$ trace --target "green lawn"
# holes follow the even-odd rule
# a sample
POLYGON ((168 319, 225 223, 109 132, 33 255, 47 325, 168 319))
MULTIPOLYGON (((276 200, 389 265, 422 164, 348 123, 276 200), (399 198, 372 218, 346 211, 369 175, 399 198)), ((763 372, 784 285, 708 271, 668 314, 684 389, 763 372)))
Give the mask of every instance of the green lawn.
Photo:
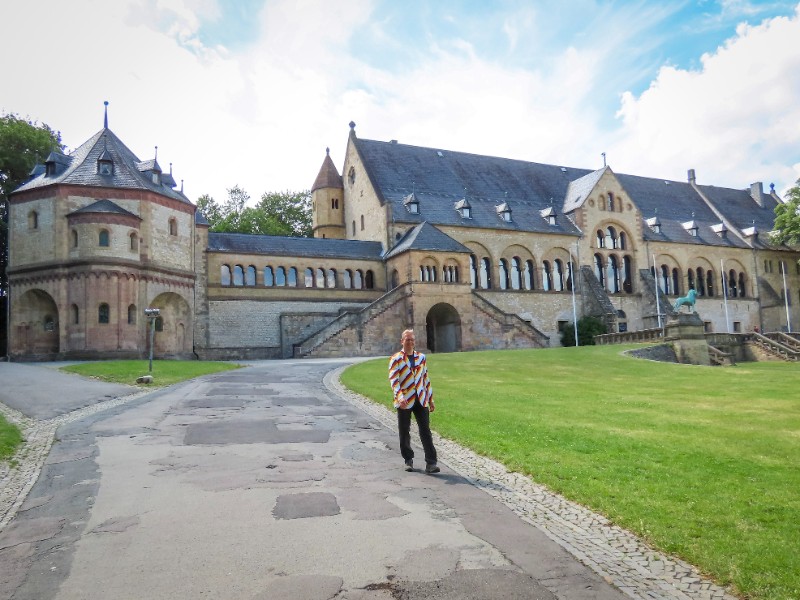
MULTIPOLYGON (((154 380, 152 384, 137 384, 146 387, 160 387, 167 386, 203 375, 240 368, 238 364, 226 362, 157 360, 153 362, 153 369, 152 373, 154 380)), ((148 374, 149 360, 114 360, 83 363, 60 368, 61 370, 109 382, 134 385, 138 377, 148 374)))
POLYGON ((15 425, 7 421, 2 414, 0 417, 0 461, 8 459, 12 456, 22 440, 21 432, 15 425))
MULTIPOLYGON (((428 361, 437 408, 431 423, 438 432, 531 477, 571 499, 592 508, 666 552, 687 560, 749 599, 800 599, 800 365, 792 363, 745 363, 727 368, 658 363, 621 356, 621 346, 605 346, 429 355, 428 361)), ((343 374, 342 381, 351 388, 390 407, 391 395, 387 379, 386 359, 354 365, 343 374)))

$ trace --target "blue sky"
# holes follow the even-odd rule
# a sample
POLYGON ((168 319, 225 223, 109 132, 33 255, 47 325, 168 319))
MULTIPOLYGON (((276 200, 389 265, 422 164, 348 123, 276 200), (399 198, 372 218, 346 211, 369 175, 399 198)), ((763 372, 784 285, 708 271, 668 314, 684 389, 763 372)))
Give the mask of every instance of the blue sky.
POLYGON ((350 119, 362 137, 586 168, 601 167, 603 151, 614 171, 683 180, 689 167, 696 169, 699 183, 745 188, 753 181, 774 182, 781 191, 800 177, 800 20, 797 2, 750 2, 743 0, 704 0, 693 2, 555 0, 490 2, 445 2, 358 0, 334 3, 317 0, 116 0, 112 2, 43 0, 35 5, 19 0, 5 1, 0 29, 0 51, 7 75, 0 82, 0 110, 18 112, 58 128, 71 149, 101 128, 103 100, 109 100, 110 126, 140 158, 151 158, 157 144, 162 167, 172 161, 190 199, 207 192, 221 201, 229 187, 240 184, 255 198, 265 191, 309 188, 329 146, 335 163, 341 168, 350 119))

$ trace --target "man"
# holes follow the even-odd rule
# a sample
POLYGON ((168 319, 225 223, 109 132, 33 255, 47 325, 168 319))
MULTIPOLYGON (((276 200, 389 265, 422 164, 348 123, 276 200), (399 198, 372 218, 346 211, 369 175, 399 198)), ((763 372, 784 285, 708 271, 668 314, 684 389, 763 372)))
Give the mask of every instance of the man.
POLYGON ((389 381, 394 395, 394 405, 397 411, 401 455, 405 462, 405 471, 413 471, 414 452, 411 446, 410 426, 412 412, 415 417, 424 451, 426 464, 425 473, 440 473, 437 463, 437 455, 433 442, 429 422, 429 413, 435 410, 431 385, 428 377, 426 359, 425 355, 415 351, 415 336, 413 330, 407 329, 401 335, 402 350, 393 355, 389 362, 389 381))

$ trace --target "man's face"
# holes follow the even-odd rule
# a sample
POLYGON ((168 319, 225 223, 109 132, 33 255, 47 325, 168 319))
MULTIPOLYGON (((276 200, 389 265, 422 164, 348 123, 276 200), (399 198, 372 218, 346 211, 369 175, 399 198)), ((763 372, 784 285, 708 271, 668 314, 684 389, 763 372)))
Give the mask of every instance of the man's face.
POLYGON ((409 354, 413 352, 415 345, 415 338, 414 334, 407 334, 402 337, 401 341, 404 353, 409 354))

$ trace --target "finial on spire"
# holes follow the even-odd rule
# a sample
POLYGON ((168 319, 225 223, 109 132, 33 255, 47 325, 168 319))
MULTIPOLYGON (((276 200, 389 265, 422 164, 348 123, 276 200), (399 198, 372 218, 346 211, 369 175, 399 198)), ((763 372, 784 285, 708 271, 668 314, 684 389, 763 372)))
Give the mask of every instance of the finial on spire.
POLYGON ((603 158, 603 166, 605 167, 607 166, 606 159, 606 154, 607 153, 603 152, 601 154, 603 158))
POLYGON ((155 149, 155 160, 157 161, 158 146, 156 144, 155 149))
POLYGON ((169 172, 171 176, 173 172, 173 164, 171 161, 169 164, 170 170, 169 172))
POLYGON ((104 128, 107 129, 108 127, 108 106, 109 102, 107 100, 105 101, 104 102, 104 128))
POLYGON ((181 185, 180 192, 183 193, 184 189, 184 181, 185 180, 181 179, 181 185))
POLYGON ((329 155, 330 151, 329 147, 326 147, 326 155, 329 155))
POLYGON ((352 120, 349 124, 350 129, 353 130, 355 129, 356 125, 357 124, 353 121, 352 120))

